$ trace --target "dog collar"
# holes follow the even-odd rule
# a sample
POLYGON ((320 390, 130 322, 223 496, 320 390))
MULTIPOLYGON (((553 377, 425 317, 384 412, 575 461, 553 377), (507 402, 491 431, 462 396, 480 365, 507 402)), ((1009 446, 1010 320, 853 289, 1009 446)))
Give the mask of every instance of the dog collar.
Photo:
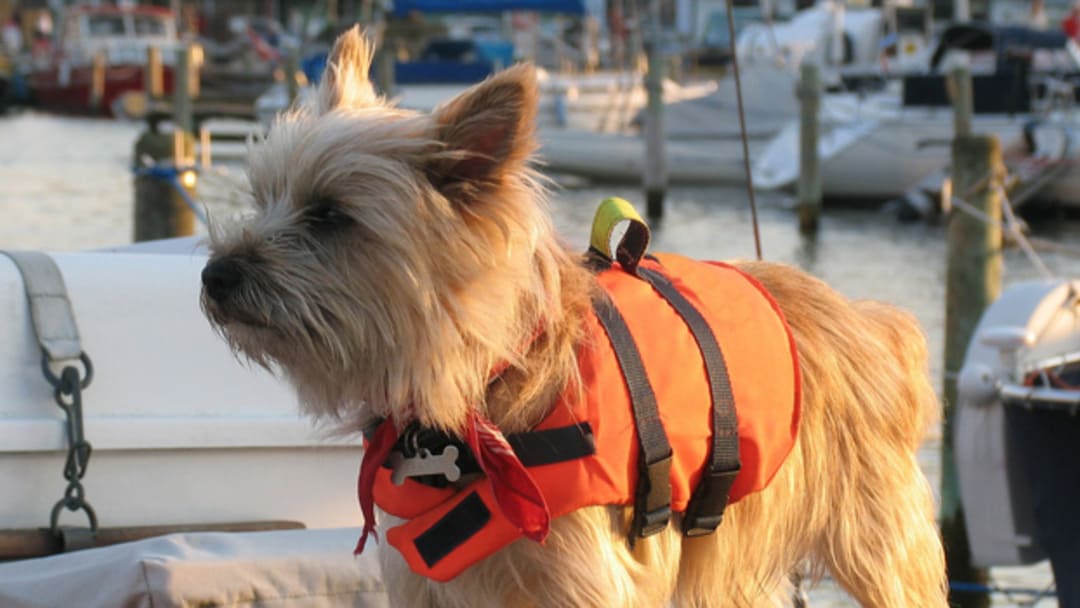
MULTIPOLYGON (((504 516, 517 527, 524 536, 539 542, 545 539, 550 530, 551 515, 540 489, 518 457, 499 428, 475 408, 470 411, 466 426, 465 440, 478 467, 488 479, 497 503, 504 516)), ((375 474, 389 457, 399 439, 398 427, 392 417, 388 417, 374 429, 365 449, 358 478, 358 498, 365 524, 353 554, 361 554, 369 536, 375 533, 374 494, 375 474)), ((510 365, 509 361, 501 361, 489 373, 489 384, 503 374, 510 365)), ((539 325, 520 350, 525 353, 543 332, 543 326, 539 325)))
MULTIPOLYGON (((524 537, 540 542, 545 539, 550 530, 551 515, 542 493, 537 484, 497 426, 473 408, 468 420, 465 440, 479 468, 489 480, 496 502, 505 517, 516 526, 524 537)), ((365 522, 354 555, 362 552, 370 535, 375 533, 374 496, 375 475, 398 443, 398 432, 393 419, 387 418, 375 430, 367 444, 358 479, 358 499, 365 522)))

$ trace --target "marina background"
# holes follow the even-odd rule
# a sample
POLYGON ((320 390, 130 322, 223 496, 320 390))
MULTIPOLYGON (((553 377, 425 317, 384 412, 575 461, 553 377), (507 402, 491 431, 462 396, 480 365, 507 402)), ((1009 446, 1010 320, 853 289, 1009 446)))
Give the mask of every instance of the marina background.
MULTIPOLYGON (((55 116, 23 110, 0 118, 0 248, 71 251, 101 248, 132 242, 133 198, 132 149, 142 127, 141 123, 55 116)), ((883 299, 911 310, 923 324, 930 343, 931 365, 937 387, 941 386, 945 372, 942 368, 945 282, 945 229, 940 223, 899 223, 894 216, 874 209, 825 209, 816 239, 800 238, 790 196, 775 193, 757 196, 764 258, 803 267, 850 297, 883 299)), ((670 187, 664 216, 654 227, 654 248, 710 259, 749 258, 754 256, 753 226, 745 190, 729 187, 670 187)), ((586 187, 555 189, 552 200, 557 226, 572 246, 584 248, 594 207, 604 196, 621 196, 643 208, 644 195, 640 187, 595 185, 586 187)), ((245 209, 242 165, 223 166, 201 176, 198 193, 213 218, 225 219, 245 209)), ((992 570, 993 583, 1006 588, 1045 589, 1052 581, 1047 565, 992 570)), ((1080 223, 1052 216, 1031 219, 1032 233, 1057 243, 1080 243, 1080 223)), ((1018 248, 1006 248, 1004 284, 1039 278, 1039 272, 1018 248)), ((1067 251, 1040 251, 1041 259, 1055 276, 1080 276, 1080 258, 1067 251)), ((932 432, 919 457, 936 492, 939 484, 940 431, 932 432)), ((846 606, 850 603, 826 583, 810 594, 812 606, 846 606)), ((1025 598, 994 594, 994 606, 1023 605, 1025 598)), ((1051 599, 1036 605, 1053 605, 1051 599)))

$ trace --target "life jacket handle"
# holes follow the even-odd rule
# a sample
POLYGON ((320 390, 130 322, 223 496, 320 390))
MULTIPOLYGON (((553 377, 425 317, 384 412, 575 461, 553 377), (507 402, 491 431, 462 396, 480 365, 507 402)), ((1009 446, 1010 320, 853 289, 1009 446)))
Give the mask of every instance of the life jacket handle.
POLYGON ((629 272, 634 273, 641 259, 645 256, 651 237, 650 229, 630 202, 618 197, 610 197, 603 200, 598 207, 593 222, 590 240, 589 255, 609 265, 615 259, 629 272), (612 249, 612 239, 617 228, 624 223, 628 225, 619 238, 613 254, 612 249))

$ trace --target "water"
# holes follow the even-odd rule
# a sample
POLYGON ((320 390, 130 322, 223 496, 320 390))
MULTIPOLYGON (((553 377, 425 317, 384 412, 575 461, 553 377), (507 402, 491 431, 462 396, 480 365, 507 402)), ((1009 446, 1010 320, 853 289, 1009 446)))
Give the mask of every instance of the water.
MULTIPOLYGON (((0 248, 70 251, 124 244, 132 240, 132 199, 131 152, 141 125, 100 120, 63 118, 28 112, 0 118, 0 248)), ((795 264, 823 279, 847 296, 883 299, 911 310, 923 324, 929 340, 936 385, 941 386, 944 337, 945 228, 917 223, 904 225, 877 211, 826 211, 816 241, 800 239, 789 201, 783 195, 759 196, 759 222, 764 258, 795 264)), ((713 259, 752 258, 755 252, 752 223, 745 192, 735 188, 674 188, 669 193, 664 221, 654 226, 654 249, 713 259)), ((585 247, 594 206, 605 196, 619 195, 640 205, 642 196, 639 188, 606 187, 557 191, 554 204, 557 225, 569 241, 585 247)), ((238 167, 202 178, 198 192, 213 214, 236 212, 236 198, 230 195, 241 181, 238 167)), ((1046 564, 1023 568, 994 569, 993 580, 1002 587, 1045 588, 1052 580, 1046 564)), ((1061 243, 1080 243, 1080 222, 1046 222, 1035 225, 1035 234, 1061 243)), ((1005 252, 1005 284, 1039 277, 1038 270, 1015 248, 1005 252)), ((1060 276, 1080 276, 1080 257, 1042 252, 1041 257, 1052 272, 1060 276)), ((919 458, 933 485, 938 485, 940 433, 931 434, 919 458)), ((812 606, 848 606, 852 603, 826 583, 811 593, 812 606)), ((995 596, 995 606, 1017 606, 1025 599, 995 596)), ((1053 600, 1043 600, 1039 606, 1052 606, 1053 600)))

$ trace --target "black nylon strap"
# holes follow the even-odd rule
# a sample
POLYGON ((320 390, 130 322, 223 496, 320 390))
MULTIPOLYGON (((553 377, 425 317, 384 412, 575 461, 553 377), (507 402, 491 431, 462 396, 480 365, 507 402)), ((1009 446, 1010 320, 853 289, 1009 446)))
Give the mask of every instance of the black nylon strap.
MULTIPOLYGON (((505 436, 515 454, 525 467, 534 467, 563 462, 590 456, 596 453, 595 439, 589 421, 559 427, 512 434, 505 436)), ((456 446, 459 451, 455 464, 463 476, 482 472, 469 446, 463 441, 447 433, 423 427, 414 422, 408 426, 399 438, 394 449, 408 457, 414 456, 419 449, 426 449, 435 454, 441 454, 447 446, 456 446)), ((412 478, 416 481, 434 487, 446 487, 450 483, 441 475, 426 475, 412 478)), ((364 430, 365 437, 370 440, 374 426, 364 430)), ((389 460, 381 466, 390 469, 389 460)))
POLYGON ((638 479, 630 537, 631 545, 636 538, 649 536, 665 529, 670 518, 671 489, 670 478, 672 450, 660 419, 655 396, 636 345, 623 317, 606 296, 599 296, 593 300, 594 311, 609 337, 630 394, 639 448, 638 467, 638 479))
POLYGON ((491 518, 491 512, 477 493, 472 492, 431 527, 416 538, 414 544, 419 554, 428 566, 432 567, 455 549, 481 530, 491 518))
POLYGON ((596 450, 594 437, 589 422, 584 422, 561 427, 531 431, 509 435, 506 439, 524 466, 531 467, 557 463, 581 458, 595 454, 596 450))
POLYGON ((694 337, 701 352, 710 388, 713 433, 710 454, 706 469, 688 505, 683 521, 684 535, 697 536, 711 533, 720 524, 732 484, 740 469, 737 418, 733 394, 722 350, 707 322, 700 313, 677 289, 666 276, 652 269, 638 268, 638 275, 649 283, 674 309, 684 321, 694 337))

